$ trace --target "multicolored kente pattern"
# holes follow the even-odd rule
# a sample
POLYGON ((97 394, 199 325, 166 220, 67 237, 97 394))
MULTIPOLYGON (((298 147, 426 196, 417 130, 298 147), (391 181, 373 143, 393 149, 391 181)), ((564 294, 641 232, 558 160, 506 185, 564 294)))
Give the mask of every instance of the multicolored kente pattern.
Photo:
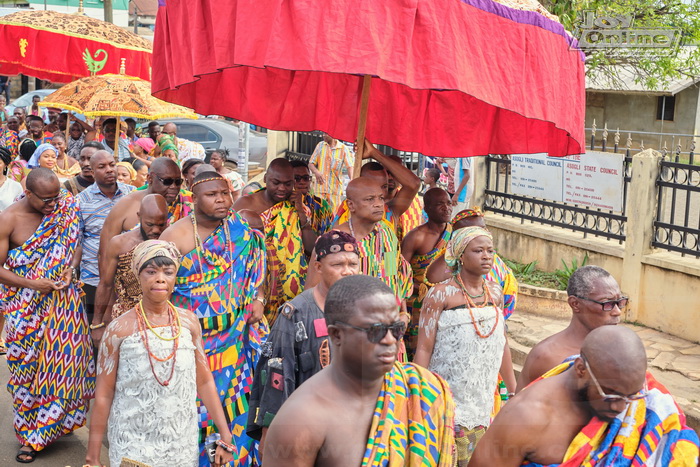
MULTIPOLYGON (((249 228, 235 212, 227 220, 231 238, 225 238, 223 225, 216 229, 203 243, 203 251, 196 249, 186 254, 182 259, 172 300, 176 306, 192 310, 198 317, 203 330, 204 350, 208 357, 219 395, 233 435, 233 440, 238 450, 238 459, 234 458, 234 465, 244 467, 258 465, 257 443, 246 435, 245 429, 247 421, 248 397, 252 383, 252 373, 258 361, 260 347, 269 332, 265 321, 252 326, 245 324, 252 311, 252 303, 264 278, 265 264, 265 249, 262 236, 256 231, 249 228)), ((209 467, 210 463, 204 451, 204 439, 216 429, 205 407, 198 398, 198 408, 200 428, 200 466, 209 467)))
POLYGON ((390 224, 385 221, 379 221, 368 235, 361 239, 357 239, 360 256, 360 270, 362 274, 379 278, 393 290, 400 302, 407 299, 412 292, 412 281, 411 266, 401 254, 398 240, 390 224))
MULTIPOLYGON (((44 294, 32 289, 11 287, 0 285, 0 305, 7 321, 7 361, 11 376, 7 386, 13 399, 15 434, 20 442, 39 451, 58 438, 84 425, 89 406, 88 400, 94 396, 95 382, 95 370, 87 319, 81 303, 81 289, 72 282, 65 289, 44 294)), ((79 237, 78 207, 74 197, 62 188, 61 197, 54 212, 44 218, 37 230, 23 245, 10 251, 5 266, 18 275, 30 279, 47 278, 57 282, 65 269, 71 265, 79 237)))
MULTIPOLYGON (((275 205, 261 214, 264 227, 268 266, 266 280, 268 296, 268 302, 265 308, 265 314, 271 327, 274 323, 280 306, 294 298, 303 291, 308 265, 302 241, 302 235, 299 217, 293 202, 287 200, 275 205)), ((312 213, 307 211, 306 215, 310 217, 312 213)))
POLYGON ((494 253, 494 262, 491 271, 486 275, 486 279, 499 284, 503 291, 504 304, 503 309, 503 315, 506 320, 511 316, 515 308, 517 297, 518 287, 518 283, 510 267, 502 260, 498 254, 494 253))
POLYGON ((17 132, 8 129, 4 129, 0 134, 0 146, 7 148, 15 158, 19 155, 19 147, 20 141, 17 132))
POLYGON ((315 165, 319 172, 321 172, 325 180, 324 184, 319 184, 315 177, 312 183, 312 192, 316 195, 326 200, 334 207, 339 206, 343 197, 343 177, 342 170, 344 167, 349 168, 353 167, 354 161, 354 156, 349 147, 337 140, 335 147, 332 147, 324 141, 320 141, 314 150, 309 162, 315 165))
POLYGON ((191 192, 184 189, 181 189, 177 199, 174 203, 168 206, 168 220, 167 218, 168 225, 172 225, 179 220, 189 215, 193 211, 194 205, 191 192))
MULTIPOLYGON (((632 467, 653 466, 676 467, 697 465, 700 442, 696 433, 686 425, 686 417, 666 388, 647 371, 648 397, 629 404, 624 414, 608 423, 594 416, 574 439, 570 445, 561 464, 551 464, 566 467, 580 466, 585 467, 632 467)), ((557 366, 539 379, 550 377, 564 372, 573 366, 575 359, 557 366)), ((546 467, 541 464, 527 462, 523 464, 532 467, 546 467)))
POLYGON ((452 224, 447 224, 446 228, 431 251, 424 255, 415 254, 410 261, 413 276, 414 292, 407 301, 407 310, 411 315, 411 322, 408 331, 410 338, 408 341, 407 351, 410 360, 415 352, 415 340, 418 334, 418 325, 422 303, 429 289, 424 283, 425 276, 428 266, 432 263, 434 259, 443 254, 452 232, 452 224))
POLYGON ((425 222, 423 215, 423 208, 420 196, 415 196, 410 206, 399 218, 396 227, 396 233, 399 240, 401 242, 407 233, 419 226, 425 222))
POLYGON ((387 373, 375 407, 365 454, 361 465, 374 467, 415 466, 438 466, 449 467, 453 466, 454 446, 454 404, 448 384, 440 377, 417 365, 397 362, 391 371, 387 373))
POLYGON ((333 223, 333 211, 331 206, 328 201, 319 197, 308 194, 304 196, 304 203, 311 213, 311 225, 315 233, 319 236, 331 230, 333 223))

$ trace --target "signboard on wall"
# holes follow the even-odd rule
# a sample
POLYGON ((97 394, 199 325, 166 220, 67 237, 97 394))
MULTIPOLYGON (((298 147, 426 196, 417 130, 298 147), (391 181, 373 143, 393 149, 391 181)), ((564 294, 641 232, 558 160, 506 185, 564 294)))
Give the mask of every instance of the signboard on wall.
POLYGON ((584 154, 557 158, 549 157, 545 154, 511 155, 511 192, 515 194, 615 211, 621 211, 623 205, 624 155, 597 151, 588 151, 584 154))

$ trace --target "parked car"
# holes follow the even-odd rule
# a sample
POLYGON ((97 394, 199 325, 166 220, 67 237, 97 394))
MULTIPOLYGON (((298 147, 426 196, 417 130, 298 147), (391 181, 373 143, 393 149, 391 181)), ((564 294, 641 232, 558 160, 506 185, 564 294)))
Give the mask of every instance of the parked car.
MULTIPOLYGON (((185 119, 177 119, 157 120, 162 126, 169 122, 176 123, 178 137, 197 142, 203 146, 207 154, 207 162, 213 150, 222 149, 229 149, 228 161, 238 161, 239 136, 238 125, 219 119, 202 118, 197 120, 185 119)), ((249 130, 249 162, 256 164, 260 167, 265 167, 267 152, 267 134, 249 130)), ((147 134, 148 122, 142 124, 143 134, 147 134)))
POLYGON ((38 89, 40 90, 31 91, 23 95, 16 99, 10 104, 6 106, 8 113, 13 114, 15 107, 23 107, 28 110, 32 103, 32 99, 35 94, 41 96, 41 100, 43 100, 49 95, 53 93, 56 89, 38 89))

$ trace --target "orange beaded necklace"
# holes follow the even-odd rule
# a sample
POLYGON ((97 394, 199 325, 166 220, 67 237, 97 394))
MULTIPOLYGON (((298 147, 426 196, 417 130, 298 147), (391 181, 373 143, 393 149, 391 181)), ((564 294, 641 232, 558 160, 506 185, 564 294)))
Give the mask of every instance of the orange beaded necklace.
MULTIPOLYGON (((481 338, 488 338, 493 334, 498 326, 500 313, 495 305, 489 289, 485 284, 485 280, 482 276, 482 287, 486 296, 483 303, 478 307, 471 298, 466 289, 466 287, 459 273, 454 274, 455 281, 460 288, 465 300, 467 308, 469 311, 473 327, 477 335, 481 338), (476 321, 472 308, 482 308, 488 306, 490 303, 493 307, 496 315, 496 320, 492 329, 487 333, 483 333, 476 321)), ((480 324, 483 320, 479 320, 480 324)))

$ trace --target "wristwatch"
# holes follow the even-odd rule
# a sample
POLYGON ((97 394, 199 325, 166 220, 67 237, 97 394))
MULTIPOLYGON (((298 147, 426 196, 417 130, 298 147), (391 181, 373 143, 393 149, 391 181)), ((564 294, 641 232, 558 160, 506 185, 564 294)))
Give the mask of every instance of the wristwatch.
POLYGON ((266 306, 268 302, 266 298, 264 297, 256 296, 254 299, 254 301, 258 301, 262 303, 263 306, 266 306))

